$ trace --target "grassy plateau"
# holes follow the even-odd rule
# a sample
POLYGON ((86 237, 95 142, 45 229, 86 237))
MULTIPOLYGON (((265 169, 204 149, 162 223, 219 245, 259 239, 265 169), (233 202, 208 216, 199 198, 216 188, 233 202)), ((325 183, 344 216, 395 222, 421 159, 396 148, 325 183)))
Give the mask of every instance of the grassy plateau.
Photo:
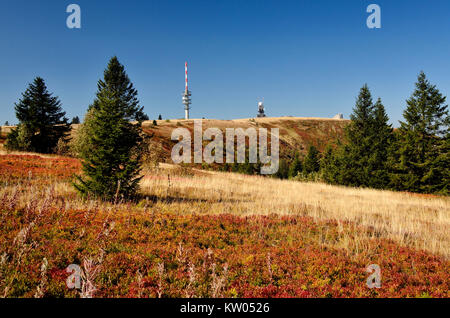
POLYGON ((80 162, 73 158, 2 152, 0 158, 0 294, 4 297, 450 297, 450 199, 445 197, 348 188, 227 173, 205 171, 162 164, 157 168, 145 172, 141 185, 142 198, 136 202, 119 202, 111 203, 79 198, 70 183, 72 176, 80 171, 80 162), (65 283, 71 273, 65 270, 71 264, 78 264, 82 270, 81 290, 69 289, 65 283), (367 288, 366 281, 370 275, 366 269, 372 263, 381 267, 381 288, 367 288))

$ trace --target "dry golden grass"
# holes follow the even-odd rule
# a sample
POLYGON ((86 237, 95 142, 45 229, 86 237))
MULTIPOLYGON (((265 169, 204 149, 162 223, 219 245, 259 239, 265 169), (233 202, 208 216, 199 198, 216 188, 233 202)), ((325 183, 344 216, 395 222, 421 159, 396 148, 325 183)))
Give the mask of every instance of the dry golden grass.
POLYGON ((358 235, 362 235, 367 237, 345 237, 339 242, 333 242, 333 245, 354 249, 369 236, 377 236, 391 239, 402 245, 424 250, 450 258, 450 198, 365 189, 346 188, 318 183, 308 183, 226 173, 212 172, 208 173, 202 172, 202 175, 184 176, 163 170, 158 174, 145 177, 142 182, 142 193, 158 198, 155 207, 164 210, 175 210, 180 213, 204 213, 209 214, 232 213, 237 215, 274 214, 283 214, 304 215, 323 220, 331 219, 340 222, 350 221, 357 226, 362 226, 371 230, 366 232, 358 231, 358 235))
MULTIPOLYGON (((160 164, 157 170, 146 173, 141 183, 141 193, 147 198, 146 202, 136 205, 132 203, 124 203, 124 210, 135 213, 150 211, 186 214, 217 214, 228 213, 241 216, 279 214, 309 216, 319 220, 335 220, 341 228, 354 226, 354 232, 343 231, 339 240, 327 241, 327 235, 324 231, 322 244, 342 248, 354 254, 375 252, 367 249, 367 243, 371 238, 378 237, 390 239, 401 245, 427 251, 450 259, 450 198, 388 191, 348 188, 317 183, 308 183, 228 173, 206 171, 180 167, 168 164, 160 164)), ((76 209, 90 210, 94 206, 101 210, 108 211, 112 209, 112 204, 95 200, 83 201, 76 194, 69 182, 51 179, 48 186, 42 180, 34 186, 25 188, 11 184, 0 187, 0 197, 8 194, 12 197, 14 192, 19 193, 18 200, 27 205, 38 197, 43 199, 45 191, 55 191, 56 195, 62 198, 60 204, 65 206, 63 210, 76 209)))
POLYGON ((4 146, 2 145, 0 145, 0 155, 24 155, 37 156, 43 158, 55 158, 60 157, 60 156, 53 154, 43 154, 31 152, 13 151, 5 150, 4 146))

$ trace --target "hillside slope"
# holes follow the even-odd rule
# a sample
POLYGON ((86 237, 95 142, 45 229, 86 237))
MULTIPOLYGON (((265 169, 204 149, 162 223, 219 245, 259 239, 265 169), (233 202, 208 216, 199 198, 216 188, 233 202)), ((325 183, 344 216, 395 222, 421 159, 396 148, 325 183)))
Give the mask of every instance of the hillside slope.
MULTIPOLYGON (((309 145, 314 145, 321 151, 331 142, 343 137, 344 127, 351 121, 347 120, 320 118, 281 117, 270 117, 266 118, 255 118, 228 120, 204 119, 202 125, 203 130, 210 128, 219 128, 225 133, 225 128, 239 128, 246 129, 252 127, 257 128, 268 128, 266 129, 278 128, 280 137, 280 153, 281 157, 289 156, 297 151, 302 154, 305 154, 309 145)), ((166 162, 169 158, 171 150, 175 142, 171 140, 172 131, 177 128, 187 128, 193 137, 193 132, 194 120, 171 120, 168 122, 160 119, 155 127, 151 121, 143 122, 143 128, 146 133, 152 137, 152 145, 159 145, 162 155, 166 162)))
MULTIPOLYGON (((203 130, 210 128, 220 128, 225 133, 225 128, 239 128, 246 129, 251 127, 272 129, 273 128, 279 128, 280 140, 280 153, 281 157, 286 157, 291 155, 297 151, 302 154, 305 154, 309 145, 315 145, 319 150, 323 150, 327 144, 338 139, 343 137, 343 129, 350 121, 348 120, 321 118, 297 117, 268 117, 264 118, 253 118, 229 120, 203 119, 202 124, 203 130)), ((194 120, 158 120, 156 126, 153 125, 153 121, 147 121, 143 123, 143 128, 144 132, 151 136, 151 150, 158 153, 159 161, 166 162, 170 162, 171 149, 176 142, 171 140, 171 135, 174 129, 179 128, 186 128, 193 134, 194 120)), ((10 126, 1 129, 1 143, 4 143, 7 133, 14 127, 10 126)), ((73 125, 73 132, 75 134, 80 125, 73 125)))

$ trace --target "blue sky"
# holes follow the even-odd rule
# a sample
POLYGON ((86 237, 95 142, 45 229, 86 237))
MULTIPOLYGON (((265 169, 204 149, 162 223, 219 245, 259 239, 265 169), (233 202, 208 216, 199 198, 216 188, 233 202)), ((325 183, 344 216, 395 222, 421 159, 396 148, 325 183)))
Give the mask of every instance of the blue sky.
POLYGON ((226 119, 255 117, 258 98, 264 97, 268 116, 305 116, 330 117, 339 112, 349 117, 360 87, 367 82, 375 98, 381 96, 394 126, 402 117, 406 99, 411 95, 418 72, 422 69, 444 95, 450 94, 450 1, 389 0, 299 1, 229 0, 182 1, 54 0, 40 1, 0 0, 0 122, 16 123, 13 106, 35 76, 44 77, 51 92, 60 97, 68 117, 83 116, 95 95, 97 82, 111 56, 117 55, 138 90, 141 103, 150 117, 182 118, 181 93, 184 88, 184 61, 189 61, 190 88, 192 92, 192 117, 226 119), (82 12, 82 28, 78 30, 66 28, 66 6, 72 3, 80 4, 82 12), (368 29, 366 7, 372 3, 381 5, 382 29, 368 29))

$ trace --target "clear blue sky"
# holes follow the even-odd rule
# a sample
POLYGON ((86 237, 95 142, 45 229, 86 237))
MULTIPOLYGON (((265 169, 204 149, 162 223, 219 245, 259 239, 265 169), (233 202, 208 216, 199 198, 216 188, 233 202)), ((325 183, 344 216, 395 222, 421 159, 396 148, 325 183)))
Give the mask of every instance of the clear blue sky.
POLYGON ((111 56, 117 55, 138 90, 141 103, 150 117, 183 118, 181 94, 184 88, 184 61, 190 63, 190 88, 193 93, 192 117, 227 119, 255 116, 257 97, 264 97, 268 116, 307 116, 330 117, 340 112, 348 119, 360 87, 367 82, 375 98, 381 96, 394 126, 402 116, 405 100, 411 95, 418 72, 422 69, 445 96, 450 93, 450 1, 400 0, 288 1, 240 0, 171 1, 63 0, 45 1, 0 0, 0 122, 16 123, 13 106, 34 76, 44 77, 51 91, 60 97, 68 117, 83 116, 96 91, 96 84, 111 56), (82 30, 71 30, 66 27, 66 6, 71 3, 80 4, 82 12, 82 30), (382 12, 382 29, 368 29, 366 7, 372 3, 380 4, 382 12))

